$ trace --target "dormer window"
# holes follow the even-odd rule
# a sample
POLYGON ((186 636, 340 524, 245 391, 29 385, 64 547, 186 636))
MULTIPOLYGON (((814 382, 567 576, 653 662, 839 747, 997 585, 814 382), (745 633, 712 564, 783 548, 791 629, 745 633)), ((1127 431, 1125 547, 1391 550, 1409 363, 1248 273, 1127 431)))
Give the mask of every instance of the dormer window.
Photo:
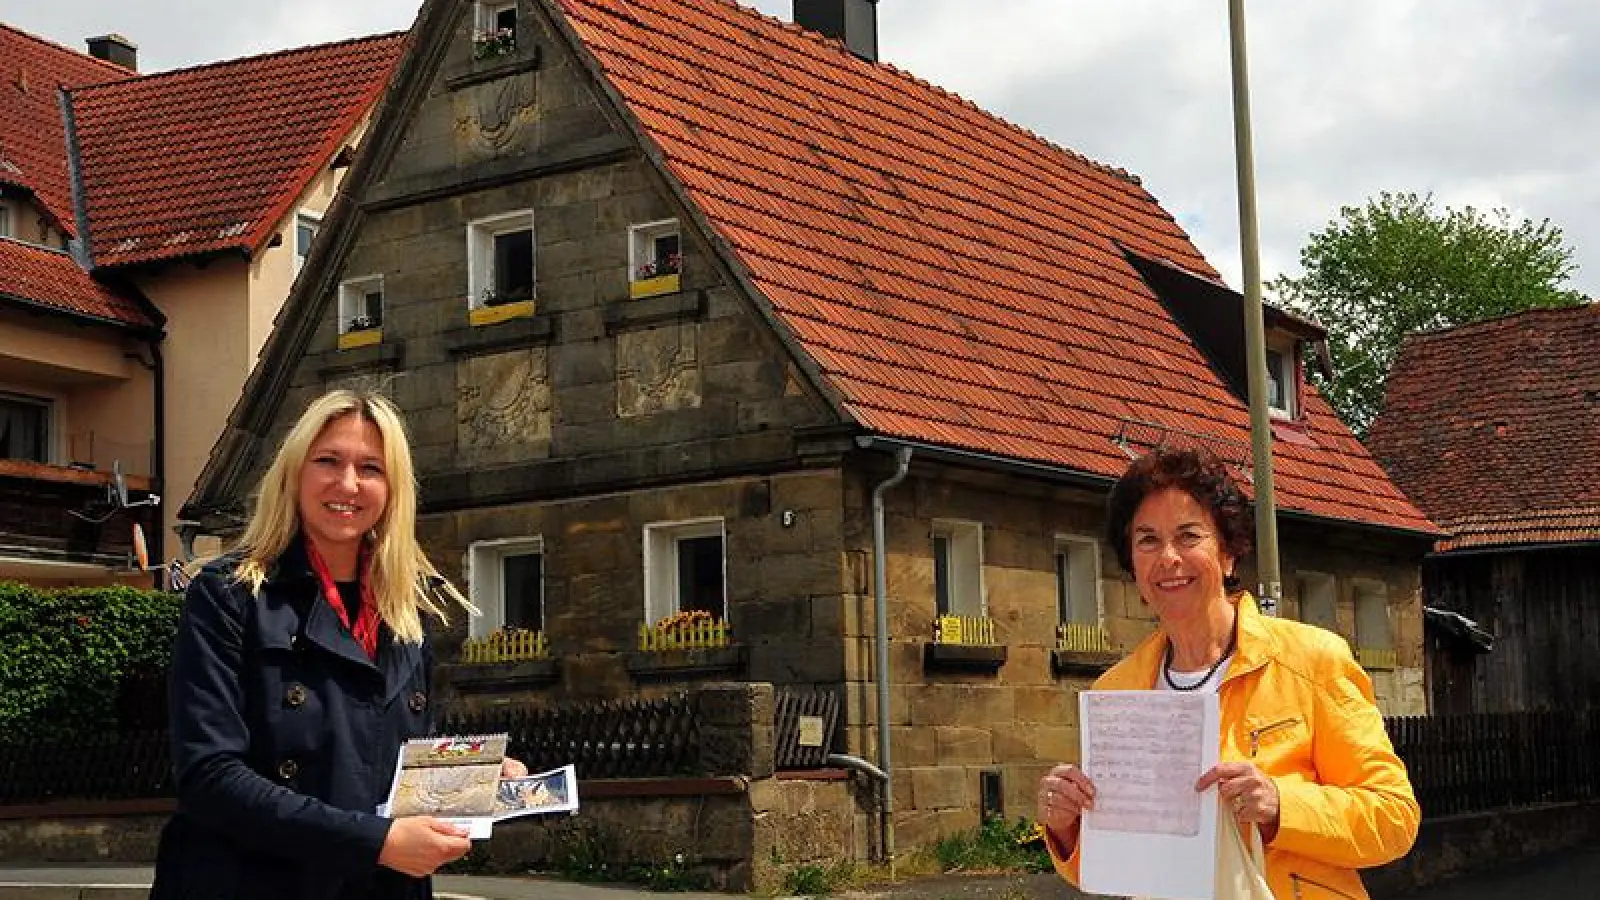
POLYGON ((517 6, 515 2, 479 2, 476 7, 476 21, 474 37, 474 58, 479 60, 492 59, 508 55, 516 50, 517 6))
POLYGON ((1298 383, 1295 368, 1295 354, 1293 346, 1276 348, 1269 348, 1266 352, 1268 387, 1268 403, 1271 416, 1294 419, 1297 411, 1296 406, 1298 383))
POLYGON ((12 238, 16 237, 12 220, 13 216, 12 210, 10 206, 0 202, 0 238, 12 238))
POLYGON ((681 289, 682 260, 680 231, 677 219, 635 225, 630 228, 630 295, 636 298, 674 292, 681 289))

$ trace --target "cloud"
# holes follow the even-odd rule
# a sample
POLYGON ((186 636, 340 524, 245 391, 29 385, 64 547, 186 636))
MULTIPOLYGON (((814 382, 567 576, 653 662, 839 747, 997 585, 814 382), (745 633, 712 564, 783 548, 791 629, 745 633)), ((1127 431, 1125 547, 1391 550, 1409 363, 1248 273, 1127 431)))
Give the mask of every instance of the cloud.
MULTIPOLYGON (((1600 75, 1600 6, 1586 0, 1295 0, 1248 3, 1251 80, 1264 275, 1293 270, 1308 234, 1380 190, 1432 191, 1442 204, 1508 208, 1518 215, 1554 221, 1578 250, 1578 288, 1600 293, 1600 108, 1591 98, 1600 75)), ((1236 195, 1230 98, 1227 4, 1217 0, 880 0, 880 50, 884 59, 1066 147, 1137 173, 1231 283, 1239 284, 1236 195)), ((204 0, 0 0, 0 19, 76 48, 88 35, 117 30, 139 43, 143 67, 154 70, 410 26, 417 4, 411 0, 290 0, 254 7, 204 0)), ((756 0, 761 11, 789 19, 791 0, 756 0)))

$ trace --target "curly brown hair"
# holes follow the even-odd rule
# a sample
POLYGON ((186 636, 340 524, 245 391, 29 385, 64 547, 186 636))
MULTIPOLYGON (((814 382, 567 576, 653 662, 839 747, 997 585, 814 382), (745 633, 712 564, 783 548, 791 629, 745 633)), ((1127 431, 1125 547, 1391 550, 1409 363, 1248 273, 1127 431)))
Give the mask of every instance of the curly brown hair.
MULTIPOLYGON (((1119 563, 1126 572, 1133 574, 1131 528, 1136 510, 1148 496, 1170 488, 1184 491, 1208 510, 1217 527, 1222 549, 1237 560, 1251 550, 1253 519, 1250 504, 1222 461, 1205 448, 1158 447, 1133 462, 1112 489, 1108 502, 1107 539, 1114 547, 1119 563)), ((1237 580, 1230 575, 1226 588, 1231 591, 1237 588, 1237 580)))

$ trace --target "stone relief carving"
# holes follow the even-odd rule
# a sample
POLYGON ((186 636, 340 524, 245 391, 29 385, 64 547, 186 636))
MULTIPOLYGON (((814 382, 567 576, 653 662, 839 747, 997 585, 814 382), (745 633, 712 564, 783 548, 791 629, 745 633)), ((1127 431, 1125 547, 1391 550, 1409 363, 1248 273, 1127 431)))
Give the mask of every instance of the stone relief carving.
POLYGON ((458 454, 463 465, 499 464, 532 458, 549 457, 551 431, 551 400, 545 347, 463 359, 457 366, 458 454))
POLYGON ((532 74, 497 79, 458 93, 455 100, 456 131, 467 157, 474 160, 498 157, 530 145, 531 137, 526 134, 538 118, 537 99, 537 81, 532 74))
POLYGON ((698 408, 703 400, 697 348, 698 326, 690 324, 619 333, 617 337, 617 415, 626 418, 672 410, 698 408))

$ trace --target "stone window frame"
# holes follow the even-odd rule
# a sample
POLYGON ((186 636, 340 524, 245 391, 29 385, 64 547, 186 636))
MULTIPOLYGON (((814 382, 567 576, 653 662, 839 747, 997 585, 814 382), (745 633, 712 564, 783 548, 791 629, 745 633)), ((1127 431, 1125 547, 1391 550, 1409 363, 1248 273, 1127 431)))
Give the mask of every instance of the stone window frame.
POLYGON ((547 593, 545 586, 546 555, 543 537, 538 535, 471 542, 467 550, 467 574, 469 598, 481 614, 469 618, 469 638, 485 637, 505 627, 504 562, 510 557, 538 554, 541 558, 541 577, 539 585, 539 601, 540 621, 534 630, 542 630, 549 613, 546 607, 547 593))
POLYGON ((349 278, 340 282, 338 310, 340 335, 357 331, 383 328, 385 315, 384 278, 380 273, 349 278), (378 296, 378 314, 374 323, 358 329, 351 326, 356 317, 368 317, 367 299, 373 292, 374 285, 378 296))
POLYGON ((681 610, 679 603, 680 586, 678 579, 679 567, 678 546, 682 540, 715 536, 721 539, 722 579, 722 619, 726 620, 728 612, 728 565, 726 520, 719 516, 645 524, 642 535, 644 595, 644 615, 647 624, 653 624, 681 610))
POLYGON ((292 250, 293 250, 292 274, 297 277, 308 259, 316 238, 320 233, 323 223, 323 216, 314 210, 300 209, 295 212, 292 250), (306 245, 302 247, 300 241, 302 228, 309 226, 311 233, 306 245))
POLYGON ((954 519, 934 519, 929 534, 929 550, 934 570, 934 604, 936 615, 953 615, 977 618, 988 617, 988 606, 984 580, 983 524, 977 521, 954 519), (946 541, 946 560, 951 569, 943 580, 948 598, 941 601, 941 586, 939 542, 946 541))
POLYGON ((1070 534, 1056 534, 1054 541, 1053 561, 1055 566, 1058 624, 1074 623, 1094 625, 1103 628, 1105 624, 1105 609, 1101 578, 1101 542, 1095 538, 1070 534), (1078 617, 1075 613, 1080 612, 1071 601, 1079 592, 1074 587, 1081 589, 1087 587, 1093 598, 1094 611, 1092 619, 1078 617))
POLYGON ((525 230, 529 232, 531 242, 533 246, 532 259, 533 270, 530 274, 531 293, 525 302, 532 305, 537 296, 537 246, 534 209, 529 208, 501 213, 467 222, 468 278, 468 309, 473 310, 487 308, 484 298, 485 292, 494 290, 494 239, 499 236, 525 230))

